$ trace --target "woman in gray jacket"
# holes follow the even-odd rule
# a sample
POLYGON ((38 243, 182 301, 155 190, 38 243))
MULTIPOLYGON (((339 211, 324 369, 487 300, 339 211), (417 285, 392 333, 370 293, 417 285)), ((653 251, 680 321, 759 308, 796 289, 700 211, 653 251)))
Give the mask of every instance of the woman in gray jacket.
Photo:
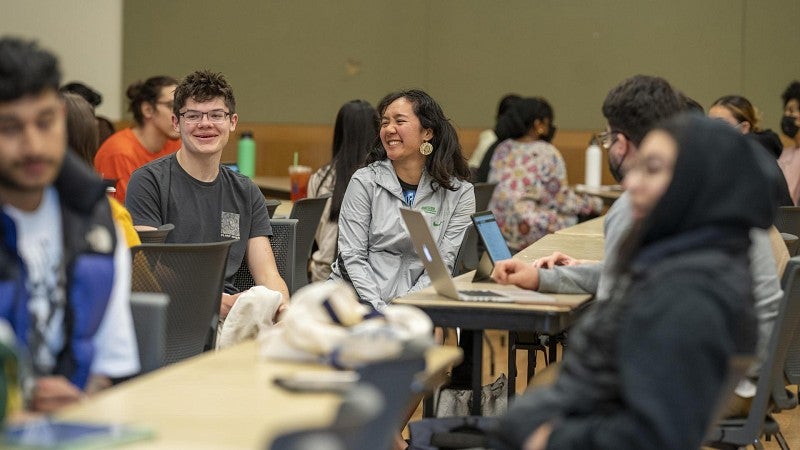
POLYGON ((414 249, 400 216, 399 209, 403 207, 421 211, 426 219, 446 264, 452 268, 466 228, 475 209, 473 186, 467 181, 471 172, 463 156, 456 132, 438 104, 425 92, 418 90, 393 92, 383 98, 378 106, 381 146, 375 148, 368 157, 367 166, 355 172, 349 184, 341 206, 339 220, 338 257, 332 267, 331 279, 342 279, 351 283, 362 301, 380 310, 395 298, 426 287, 430 281, 414 249))

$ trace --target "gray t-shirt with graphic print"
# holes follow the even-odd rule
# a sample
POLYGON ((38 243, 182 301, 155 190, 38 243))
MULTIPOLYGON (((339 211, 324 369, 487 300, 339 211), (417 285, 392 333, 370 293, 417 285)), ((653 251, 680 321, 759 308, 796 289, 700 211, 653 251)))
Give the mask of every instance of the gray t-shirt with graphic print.
POLYGON ((174 224, 175 228, 169 233, 166 243, 191 243, 216 242, 231 239, 238 240, 231 245, 225 276, 225 292, 234 293, 233 280, 236 272, 244 259, 248 239, 260 236, 273 236, 264 197, 257 186, 247 177, 222 166, 216 179, 211 182, 202 182, 192 177, 178 163, 174 153, 156 160, 136 170, 131 176, 125 202, 135 225, 159 226, 168 223, 174 224))

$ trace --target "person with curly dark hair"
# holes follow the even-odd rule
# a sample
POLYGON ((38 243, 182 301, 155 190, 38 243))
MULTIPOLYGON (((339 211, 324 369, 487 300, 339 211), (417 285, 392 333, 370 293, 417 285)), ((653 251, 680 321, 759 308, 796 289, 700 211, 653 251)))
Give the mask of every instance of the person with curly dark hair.
POLYGON ((264 196, 251 179, 220 164, 222 152, 238 122, 238 118, 233 90, 223 75, 205 70, 191 73, 182 80, 175 90, 172 120, 174 128, 180 131, 182 147, 176 152, 156 160, 135 171, 131 178, 126 203, 137 229, 151 229, 169 223, 175 224, 167 238, 166 243, 192 243, 215 242, 233 239, 225 272, 225 285, 220 307, 220 318, 225 318, 240 294, 233 284, 236 272, 245 260, 255 282, 281 294, 284 305, 288 304, 289 294, 286 284, 279 274, 269 239, 272 233, 264 196))
POLYGON ((179 134, 172 124, 173 98, 175 88, 178 83, 174 78, 167 76, 156 76, 143 81, 138 81, 128 86, 129 109, 135 120, 135 126, 117 132, 103 142, 95 155, 94 166, 103 179, 116 180, 114 197, 121 202, 125 201, 128 182, 133 171, 149 162, 174 152, 180 147, 179 134))
POLYGON ((399 209, 403 207, 422 211, 430 226, 446 265, 452 269, 465 231, 475 210, 474 187, 469 183, 470 171, 462 152, 455 129, 434 99, 420 89, 393 92, 382 99, 377 109, 380 117, 380 146, 376 146, 367 157, 367 166, 355 172, 345 193, 339 216, 338 256, 332 267, 331 279, 342 279, 351 283, 362 301, 380 311, 395 298, 430 285, 430 280, 414 250, 411 240, 403 225, 399 209))
POLYGON ((781 121, 781 129, 784 135, 791 139, 794 145, 784 148, 778 162, 785 176, 794 204, 800 203, 800 157, 798 154, 800 150, 800 81, 793 81, 786 89, 782 95, 784 114, 781 121))

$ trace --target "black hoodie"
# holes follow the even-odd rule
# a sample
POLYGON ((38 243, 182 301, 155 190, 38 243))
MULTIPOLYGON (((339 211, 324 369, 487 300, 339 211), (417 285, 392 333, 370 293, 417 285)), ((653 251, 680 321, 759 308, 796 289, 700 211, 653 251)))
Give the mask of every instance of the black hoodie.
POLYGON ((697 449, 703 438, 732 355, 754 351, 755 333, 747 252, 750 228, 771 226, 775 209, 775 171, 770 171, 766 153, 752 146, 729 126, 698 116, 682 116, 661 127, 677 140, 679 151, 671 184, 651 214, 628 237, 620 263, 621 278, 610 299, 597 304, 574 326, 557 381, 551 386, 532 390, 516 400, 496 434, 498 449, 519 448, 542 423, 554 424, 547 449, 697 449))

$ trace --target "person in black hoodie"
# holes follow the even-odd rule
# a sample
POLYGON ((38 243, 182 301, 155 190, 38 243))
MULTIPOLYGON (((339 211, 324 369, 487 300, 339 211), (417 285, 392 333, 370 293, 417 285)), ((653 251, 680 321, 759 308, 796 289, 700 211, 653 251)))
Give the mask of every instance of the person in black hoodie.
POLYGON ((630 193, 635 223, 622 248, 618 267, 619 279, 609 300, 596 303, 571 331, 568 348, 554 384, 533 389, 517 399, 493 435, 495 448, 556 449, 698 449, 706 431, 732 355, 753 353, 756 337, 748 264, 749 230, 754 227, 765 228, 772 224, 776 206, 775 191, 776 176, 745 138, 725 124, 699 116, 682 115, 663 124, 646 135, 634 166, 624 181, 630 193))

